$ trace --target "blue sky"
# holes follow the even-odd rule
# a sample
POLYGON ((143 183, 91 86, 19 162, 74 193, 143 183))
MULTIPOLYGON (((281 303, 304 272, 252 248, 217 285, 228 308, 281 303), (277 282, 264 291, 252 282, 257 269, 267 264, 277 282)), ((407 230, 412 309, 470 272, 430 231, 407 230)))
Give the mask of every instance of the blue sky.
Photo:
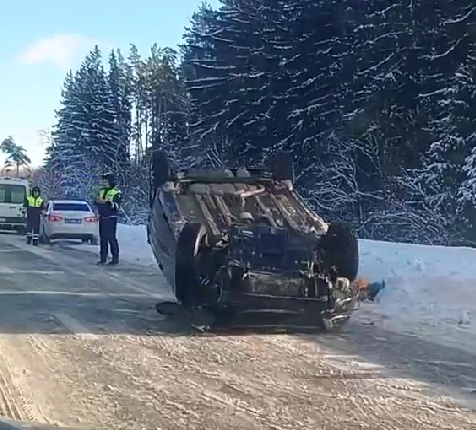
MULTIPOLYGON (((135 43, 145 56, 154 42, 161 46, 175 46, 180 43, 184 27, 188 25, 192 13, 197 9, 202 0, 82 0, 78 2, 70 2, 63 0, 25 0, 4 2, 2 6, 2 24, 0 28, 0 120, 0 141, 10 135, 21 145, 25 147, 34 165, 40 165, 45 150, 37 134, 38 130, 48 128, 54 124, 54 110, 59 106, 60 92, 65 74, 71 68, 76 68, 84 56, 97 43, 105 53, 112 48, 120 48, 127 52, 130 43, 135 43)), ((207 0, 214 7, 218 6, 219 0, 207 0)))

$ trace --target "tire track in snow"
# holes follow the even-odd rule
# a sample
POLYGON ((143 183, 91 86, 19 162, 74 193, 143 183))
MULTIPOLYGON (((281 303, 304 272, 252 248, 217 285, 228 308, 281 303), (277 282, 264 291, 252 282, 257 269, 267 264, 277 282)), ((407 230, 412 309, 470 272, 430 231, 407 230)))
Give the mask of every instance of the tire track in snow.
POLYGON ((42 422, 49 422, 46 418, 43 412, 39 409, 37 405, 31 402, 30 390, 24 380, 24 372, 21 365, 17 360, 13 361, 11 355, 11 350, 2 335, 0 335, 0 415, 9 417, 16 420, 42 422))

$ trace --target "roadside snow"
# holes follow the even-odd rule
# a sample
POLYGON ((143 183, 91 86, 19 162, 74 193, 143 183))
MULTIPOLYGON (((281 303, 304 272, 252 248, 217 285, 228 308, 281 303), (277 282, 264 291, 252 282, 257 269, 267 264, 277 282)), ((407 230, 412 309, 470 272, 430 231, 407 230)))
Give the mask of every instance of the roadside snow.
POLYGON ((135 226, 120 224, 118 226, 118 238, 120 242, 121 250, 120 248, 121 258, 122 258, 131 262, 147 266, 157 266, 157 264, 151 250, 150 246, 147 242, 147 233, 145 225, 135 226))
POLYGON ((476 343, 476 324, 473 320, 476 316, 476 250, 468 248, 456 248, 388 243, 363 240, 360 242, 361 258, 361 266, 359 275, 371 281, 379 281, 385 278, 386 286, 379 294, 375 303, 364 303, 354 316, 353 321, 357 322, 375 324, 397 332, 404 332, 435 341, 474 350, 476 343))
MULTIPOLYGON (((467 248, 455 248, 401 244, 360 240, 361 259, 359 276, 367 279, 371 282, 386 280, 386 287, 378 295, 375 303, 362 303, 352 319, 355 323, 375 324, 397 332, 403 332, 445 343, 452 343, 461 347, 476 348, 476 278, 476 250, 467 248)), ((157 265, 147 242, 145 226, 131 226, 120 224, 118 228, 118 237, 121 249, 121 260, 151 267, 157 265)), ((83 246, 78 248, 97 253, 99 248, 95 246, 83 246)))
MULTIPOLYGON (((137 226, 118 224, 118 230, 117 235, 120 248, 120 259, 126 261, 140 265, 151 267, 157 267, 157 264, 152 254, 150 246, 147 242, 147 235, 145 225, 137 226)), ((77 248, 91 252, 98 253, 98 246, 86 245, 77 248)))

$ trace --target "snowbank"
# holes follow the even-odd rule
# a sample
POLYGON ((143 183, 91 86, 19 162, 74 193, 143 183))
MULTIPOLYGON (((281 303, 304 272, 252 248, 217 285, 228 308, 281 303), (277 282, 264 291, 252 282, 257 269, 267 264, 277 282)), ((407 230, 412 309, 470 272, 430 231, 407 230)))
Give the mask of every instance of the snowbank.
POLYGON ((118 238, 120 242, 121 250, 120 248, 121 258, 137 264, 149 266, 157 266, 157 264, 151 250, 150 246, 147 242, 147 233, 145 225, 134 226, 130 225, 118 224, 118 238))
MULTIPOLYGON (((446 343, 453 342, 458 345, 476 345, 476 321, 471 320, 476 317, 476 250, 465 248, 454 248, 401 244, 361 240, 360 245, 361 257, 360 276, 372 282, 386 280, 386 288, 380 292, 375 303, 363 303, 354 315, 353 321, 358 324, 377 324, 389 330, 408 333, 446 343)), ((145 226, 131 226, 119 224, 118 233, 121 250, 121 260, 148 266, 157 266, 147 241, 145 226)), ((98 251, 97 246, 82 246, 77 248, 94 252, 98 251)))
POLYGON ((364 303, 354 316, 354 322, 378 324, 390 330, 409 333, 439 342, 450 343, 462 347, 467 346, 473 350, 476 343, 476 321, 471 320, 476 316, 476 250, 467 248, 456 248, 388 243, 363 240, 360 242, 361 258, 361 266, 360 275, 372 281, 386 280, 386 288, 380 292, 376 303, 364 303))
MULTIPOLYGON (((118 224, 118 231, 117 236, 119 241, 120 251, 120 259, 140 265, 157 267, 157 264, 152 254, 150 246, 147 242, 147 234, 145 225, 141 226, 118 224)), ((77 248, 91 252, 98 253, 98 246, 84 245, 77 248)))

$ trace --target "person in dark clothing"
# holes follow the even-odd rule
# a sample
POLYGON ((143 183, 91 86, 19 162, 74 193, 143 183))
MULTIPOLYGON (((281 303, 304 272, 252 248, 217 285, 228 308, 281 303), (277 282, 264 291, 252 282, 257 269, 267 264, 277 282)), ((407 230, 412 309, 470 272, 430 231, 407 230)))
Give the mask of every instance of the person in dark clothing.
POLYGON ((36 186, 32 188, 30 195, 26 197, 23 205, 26 209, 27 215, 27 244, 33 244, 34 246, 38 246, 39 240, 39 232, 40 226, 41 214, 44 209, 44 200, 40 196, 40 188, 36 186))
POLYGON ((110 172, 102 176, 104 183, 99 192, 96 204, 98 210, 99 220, 100 258, 97 264, 102 265, 107 262, 108 252, 110 247, 112 258, 108 265, 115 265, 119 263, 119 244, 116 236, 117 232, 117 226, 119 209, 121 201, 121 191, 115 187, 115 181, 114 177, 110 172))

